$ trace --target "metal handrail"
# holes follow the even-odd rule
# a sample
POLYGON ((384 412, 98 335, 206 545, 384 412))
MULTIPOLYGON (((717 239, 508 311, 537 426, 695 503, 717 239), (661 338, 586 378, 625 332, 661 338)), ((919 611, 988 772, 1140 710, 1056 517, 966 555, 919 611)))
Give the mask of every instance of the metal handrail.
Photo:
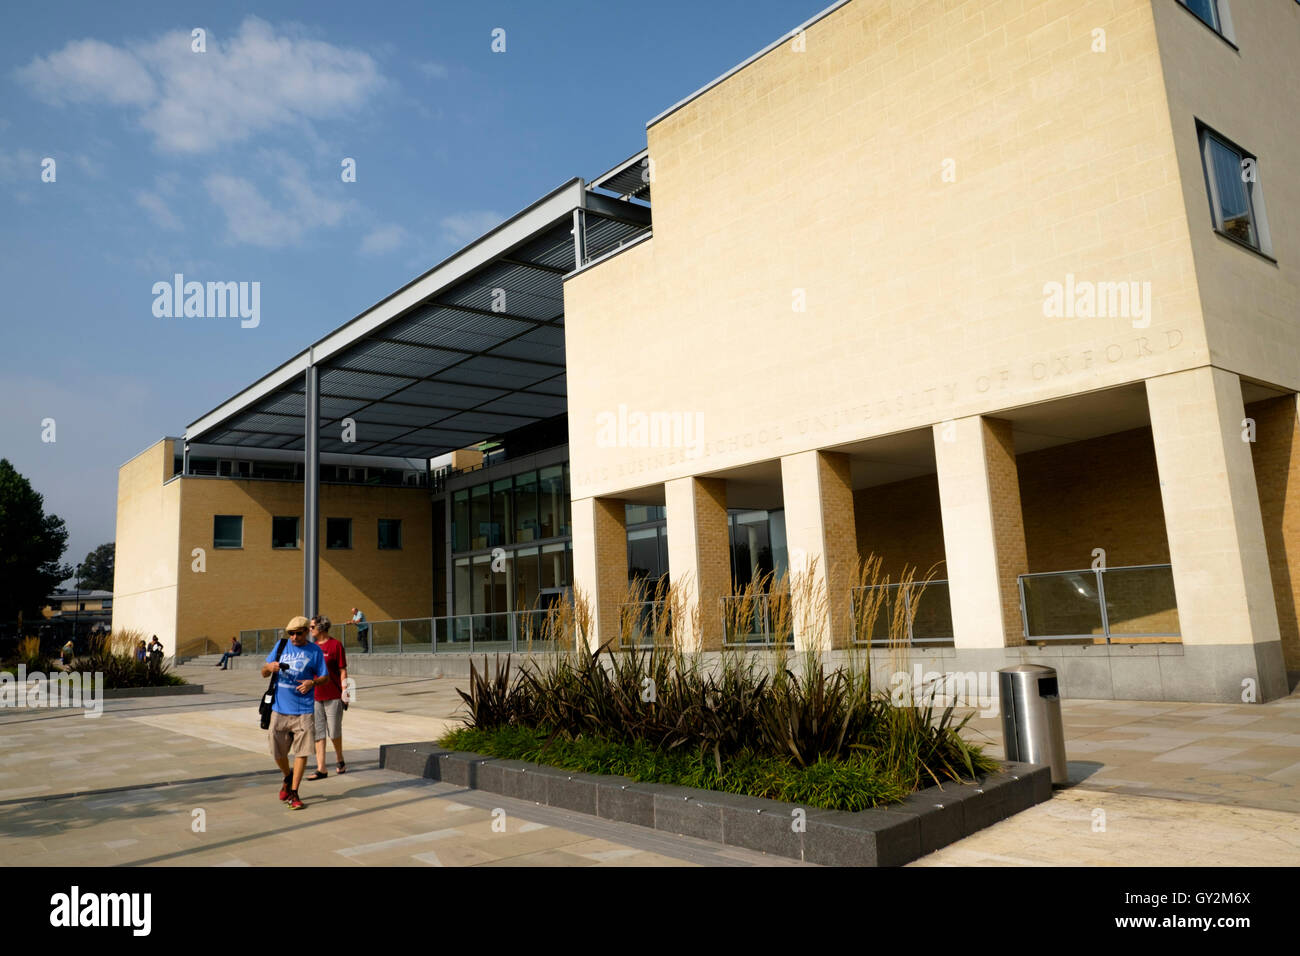
MULTIPOLYGON (((736 594, 720 597, 719 604, 723 627, 723 647, 766 647, 793 643, 793 629, 787 634, 777 636, 773 631, 771 625, 770 600, 777 595, 761 593, 748 596, 736 594), (739 604, 750 601, 762 607, 763 630, 749 632, 760 635, 761 640, 728 640, 728 604, 739 604)), ((781 592, 779 596, 790 601, 789 592, 781 592)), ((750 615, 752 621, 756 615, 750 615)))

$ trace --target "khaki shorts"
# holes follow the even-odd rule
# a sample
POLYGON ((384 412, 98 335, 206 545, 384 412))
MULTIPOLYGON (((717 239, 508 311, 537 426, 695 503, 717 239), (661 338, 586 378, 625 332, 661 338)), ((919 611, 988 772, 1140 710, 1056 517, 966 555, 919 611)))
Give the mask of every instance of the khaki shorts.
POLYGON ((270 753, 277 762, 282 758, 294 758, 310 756, 314 750, 315 739, 313 714, 289 715, 273 712, 269 729, 270 753))
POLYGON ((315 736, 317 740, 334 740, 341 739, 342 705, 342 699, 331 700, 314 702, 314 720, 315 736))

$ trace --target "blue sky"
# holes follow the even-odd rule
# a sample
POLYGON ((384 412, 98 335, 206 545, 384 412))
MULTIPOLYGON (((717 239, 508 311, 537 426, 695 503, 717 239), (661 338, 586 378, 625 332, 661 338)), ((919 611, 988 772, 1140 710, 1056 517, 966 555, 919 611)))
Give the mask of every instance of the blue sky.
POLYGON ((172 434, 447 255, 573 176, 592 177, 645 146, 645 121, 815 14, 829 0, 713 0, 709 3, 537 2, 239 4, 98 2, 10 6, 0 31, 0 354, 0 450, 69 525, 68 562, 114 536, 117 467, 158 438, 172 434), (151 287, 178 272, 198 281, 260 281, 261 324, 243 329, 237 319, 155 318, 151 287), (356 161, 356 183, 341 181, 343 158, 356 161), (55 419, 55 442, 42 441, 42 420, 55 419), (491 51, 496 28, 505 30, 505 53, 491 51), (193 29, 204 29, 205 52, 194 52, 193 29), (41 181, 45 159, 53 159, 54 182, 41 181))

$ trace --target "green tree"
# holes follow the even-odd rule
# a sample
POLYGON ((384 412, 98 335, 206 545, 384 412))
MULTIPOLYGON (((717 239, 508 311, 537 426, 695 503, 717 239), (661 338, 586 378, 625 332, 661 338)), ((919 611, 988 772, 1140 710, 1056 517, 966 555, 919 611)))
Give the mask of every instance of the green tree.
POLYGON ((99 545, 87 555, 81 566, 80 577, 80 587, 85 590, 113 591, 115 543, 111 542, 99 545))
POLYGON ((59 563, 65 551, 68 534, 64 522, 55 515, 45 515, 43 496, 33 490, 29 481, 17 472, 7 459, 0 459, 0 621, 13 621, 21 613, 25 620, 37 619, 47 596, 60 582, 73 574, 74 568, 59 563))

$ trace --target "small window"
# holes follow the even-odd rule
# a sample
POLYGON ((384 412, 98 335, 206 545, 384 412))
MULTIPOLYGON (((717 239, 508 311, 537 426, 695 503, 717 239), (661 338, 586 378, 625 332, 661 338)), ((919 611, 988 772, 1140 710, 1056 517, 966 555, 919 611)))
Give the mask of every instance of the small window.
POLYGON ((234 515, 214 515, 213 547, 217 549, 237 549, 242 548, 242 516, 234 515))
POLYGON ((378 519, 378 549, 383 550, 401 550, 401 519, 382 519, 378 519))
POLYGON ((1203 126, 1200 131, 1203 162, 1214 227, 1217 232, 1255 250, 1271 255, 1271 246, 1259 183, 1259 169, 1256 157, 1203 126))
POLYGON ((326 518, 326 547, 331 550, 352 549, 352 521, 348 518, 326 518))
POLYGON ((1199 20, 1236 49, 1236 41, 1228 0, 1178 0, 1182 5, 1199 20))
POLYGON ((300 519, 295 516, 290 517, 272 517, 272 548, 277 549, 297 549, 299 545, 299 529, 300 519))
POLYGON ((1182 0, 1184 6, 1206 24, 1217 32, 1221 32, 1220 19, 1217 0, 1182 0))

